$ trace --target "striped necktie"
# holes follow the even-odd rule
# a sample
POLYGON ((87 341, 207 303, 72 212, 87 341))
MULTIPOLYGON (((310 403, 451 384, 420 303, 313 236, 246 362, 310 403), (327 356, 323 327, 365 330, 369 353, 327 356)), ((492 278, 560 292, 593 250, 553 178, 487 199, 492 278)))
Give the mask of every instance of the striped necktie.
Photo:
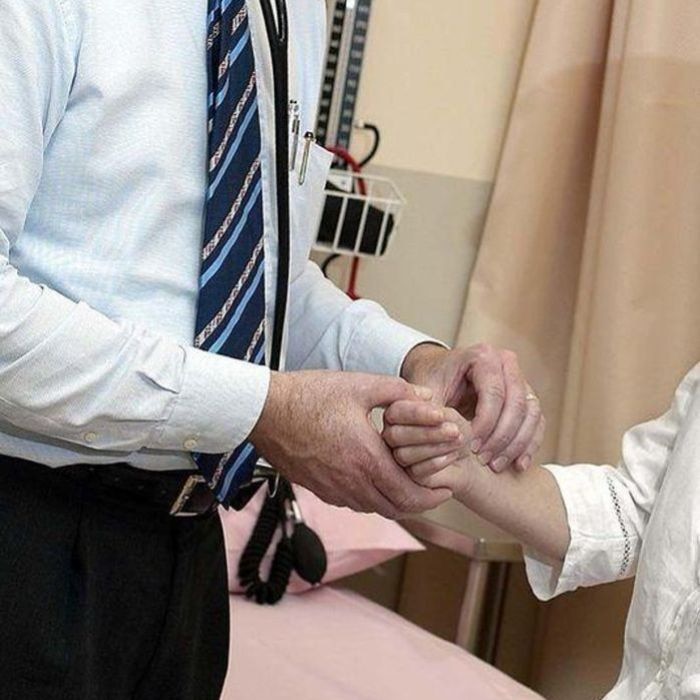
MULTIPOLYGON (((261 141, 255 67, 246 0, 209 0, 207 55, 209 86, 209 140, 208 185, 197 316, 195 346, 207 351, 258 364, 265 361, 265 310, 262 185, 260 169, 261 141)), ((220 502, 227 505, 240 487, 250 479, 257 457, 251 443, 244 443, 230 453, 222 455, 195 454, 195 461, 220 502)))

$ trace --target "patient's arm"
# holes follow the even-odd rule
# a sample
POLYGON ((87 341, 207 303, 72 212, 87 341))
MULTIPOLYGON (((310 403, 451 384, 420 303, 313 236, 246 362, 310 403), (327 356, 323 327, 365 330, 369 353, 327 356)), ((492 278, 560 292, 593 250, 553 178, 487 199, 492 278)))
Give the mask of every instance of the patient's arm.
POLYGON ((417 481, 435 487, 448 486, 459 501, 483 517, 511 533, 547 561, 558 562, 564 560, 569 544, 570 536, 565 507, 555 479, 549 471, 539 466, 522 473, 512 471, 496 474, 480 464, 465 446, 469 441, 469 423, 455 411, 448 409, 447 420, 458 425, 465 437, 457 450, 454 441, 450 444, 424 441, 416 445, 417 430, 408 431, 407 426, 416 421, 407 402, 400 402, 391 407, 391 426, 385 430, 385 439, 392 444, 396 458, 417 481))
MULTIPOLYGON (((660 418, 634 427, 625 434, 622 443, 622 458, 617 467, 611 465, 577 464, 566 467, 549 465, 526 474, 504 474, 495 476, 479 466, 463 447, 459 454, 446 455, 448 446, 413 442, 399 447, 394 443, 403 435, 420 436, 415 430, 405 430, 410 420, 405 402, 387 408, 387 441, 393 447, 396 461, 409 468, 416 479, 439 484, 448 483, 459 499, 469 507, 515 534, 539 553, 537 560, 553 559, 545 565, 526 558, 529 579, 536 595, 545 601, 565 591, 623 579, 634 575, 641 554, 646 528, 675 452, 677 439, 687 421, 693 420, 691 408, 695 403, 700 385, 700 367, 699 363, 681 383, 669 410, 660 418), (401 433, 396 429, 403 422, 401 433), (441 473, 448 464, 454 465, 441 473)), ((468 435, 469 424, 450 413, 443 420, 458 422, 458 428, 468 435)), ((461 444, 469 444, 468 436, 461 444)))
POLYGON ((481 465, 476 459, 467 457, 448 468, 431 476, 421 477, 419 472, 415 474, 415 479, 434 487, 445 485, 452 489, 456 499, 476 513, 517 537, 522 543, 536 552, 539 558, 552 563, 563 561, 569 546, 570 535, 566 512, 559 488, 553 475, 547 470, 538 466, 522 473, 511 470, 498 475, 481 465))

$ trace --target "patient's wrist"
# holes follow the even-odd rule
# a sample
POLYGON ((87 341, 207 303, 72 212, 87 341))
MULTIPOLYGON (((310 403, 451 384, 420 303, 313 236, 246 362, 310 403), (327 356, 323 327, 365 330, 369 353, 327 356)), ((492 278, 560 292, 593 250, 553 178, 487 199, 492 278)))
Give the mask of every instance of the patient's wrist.
POLYGON ((481 465, 481 464, 472 453, 457 462, 453 468, 455 470, 454 483, 452 486, 454 497, 468 507, 473 508, 473 504, 478 502, 484 492, 489 486, 488 482, 490 477, 495 475, 487 468, 481 465))

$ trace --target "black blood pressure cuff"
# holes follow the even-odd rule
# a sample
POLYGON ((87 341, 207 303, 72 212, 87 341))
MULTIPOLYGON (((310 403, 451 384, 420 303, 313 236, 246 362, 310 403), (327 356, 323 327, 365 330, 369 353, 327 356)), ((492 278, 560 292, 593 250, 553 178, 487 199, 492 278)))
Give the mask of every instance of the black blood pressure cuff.
MULTIPOLYGON (((371 255, 382 255, 386 252, 395 224, 394 216, 375 206, 367 207, 364 201, 350 198, 338 197, 331 195, 326 198, 317 241, 329 246, 335 244, 339 221, 345 211, 337 246, 351 253, 355 251, 371 255), (366 207, 367 212, 364 227, 360 230, 366 207), (357 243, 358 234, 361 239, 358 248, 357 243), (383 229, 387 230, 382 240, 383 229)), ((327 191, 343 193, 342 189, 328 182, 327 191)))

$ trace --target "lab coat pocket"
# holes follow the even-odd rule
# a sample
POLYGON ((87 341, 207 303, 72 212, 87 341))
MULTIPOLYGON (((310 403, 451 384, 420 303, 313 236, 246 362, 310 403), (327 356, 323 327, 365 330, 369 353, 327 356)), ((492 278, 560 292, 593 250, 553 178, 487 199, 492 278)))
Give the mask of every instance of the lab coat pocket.
POLYGON ((305 159, 303 150, 307 145, 301 142, 296 160, 295 169, 289 173, 290 177, 290 219, 292 246, 291 273, 292 280, 304 272, 312 246, 315 241, 325 200, 325 188, 334 155, 314 142, 309 143, 308 158, 305 159))

